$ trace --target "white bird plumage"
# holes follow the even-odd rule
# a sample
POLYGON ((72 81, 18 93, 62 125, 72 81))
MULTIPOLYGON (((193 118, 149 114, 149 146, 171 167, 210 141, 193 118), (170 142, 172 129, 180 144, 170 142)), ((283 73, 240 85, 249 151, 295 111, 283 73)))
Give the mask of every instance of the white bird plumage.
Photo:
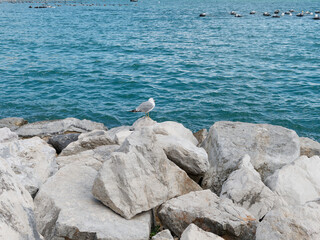
POLYGON ((133 112, 144 112, 149 118, 149 114, 148 113, 153 110, 155 106, 155 102, 153 98, 149 98, 148 101, 141 103, 138 107, 133 110, 130 111, 133 112))

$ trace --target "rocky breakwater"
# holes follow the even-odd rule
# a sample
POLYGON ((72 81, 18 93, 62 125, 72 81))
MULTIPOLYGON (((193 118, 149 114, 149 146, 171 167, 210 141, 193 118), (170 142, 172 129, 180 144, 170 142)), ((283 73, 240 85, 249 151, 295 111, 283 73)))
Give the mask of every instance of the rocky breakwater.
POLYGON ((19 118, 0 119, 0 182, 1 186, 0 199, 0 239, 84 240, 97 239, 101 240, 188 239, 320 239, 320 174, 320 144, 310 139, 300 138, 294 131, 278 126, 232 122, 216 122, 209 131, 201 130, 194 134, 181 124, 174 122, 156 122, 148 118, 141 118, 131 126, 122 126, 108 130, 103 124, 90 121, 71 118, 60 120, 31 123, 19 118), (151 229, 159 229, 158 233, 151 229))

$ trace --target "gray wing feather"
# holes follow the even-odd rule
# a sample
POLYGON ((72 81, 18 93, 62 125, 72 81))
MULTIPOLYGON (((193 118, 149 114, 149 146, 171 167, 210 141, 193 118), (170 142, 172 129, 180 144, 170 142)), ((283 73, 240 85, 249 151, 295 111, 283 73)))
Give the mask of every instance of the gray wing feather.
POLYGON ((153 104, 148 101, 146 102, 144 102, 139 105, 136 109, 136 111, 142 112, 146 112, 151 111, 149 110, 153 108, 153 104))

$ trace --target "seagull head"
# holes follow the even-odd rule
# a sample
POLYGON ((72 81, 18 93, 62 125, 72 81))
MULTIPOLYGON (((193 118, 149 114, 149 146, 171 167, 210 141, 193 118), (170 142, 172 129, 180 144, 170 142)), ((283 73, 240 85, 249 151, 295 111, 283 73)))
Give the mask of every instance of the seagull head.
POLYGON ((155 102, 153 98, 149 98, 148 101, 152 103, 156 103, 155 102))

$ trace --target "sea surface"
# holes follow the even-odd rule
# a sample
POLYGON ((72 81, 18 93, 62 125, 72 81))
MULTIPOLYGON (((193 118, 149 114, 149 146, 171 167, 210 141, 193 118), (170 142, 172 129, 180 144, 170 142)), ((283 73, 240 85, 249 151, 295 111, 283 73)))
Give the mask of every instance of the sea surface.
POLYGON ((0 117, 23 117, 30 122, 71 117, 102 122, 109 128, 122 125, 130 125, 144 114, 128 112, 152 96, 157 105, 150 115, 156 121, 177 121, 194 131, 211 126, 214 122, 223 120, 280 125, 294 130, 300 135, 320 141, 320 21, 313 20, 312 16, 296 17, 297 11, 320 11, 320 0, 140 0, 135 3, 128 0, 110 0, 106 1, 75 1, 45 2, 55 8, 37 9, 42 3, 0 3, 0 117), (272 12, 277 9, 284 11, 295 9, 293 16, 284 16, 280 18, 262 17, 262 11, 272 12), (229 14, 233 10, 241 14, 243 18, 237 18, 229 14), (198 17, 203 11, 208 15, 203 18, 198 17), (257 11, 256 15, 248 15, 251 10, 257 11))

